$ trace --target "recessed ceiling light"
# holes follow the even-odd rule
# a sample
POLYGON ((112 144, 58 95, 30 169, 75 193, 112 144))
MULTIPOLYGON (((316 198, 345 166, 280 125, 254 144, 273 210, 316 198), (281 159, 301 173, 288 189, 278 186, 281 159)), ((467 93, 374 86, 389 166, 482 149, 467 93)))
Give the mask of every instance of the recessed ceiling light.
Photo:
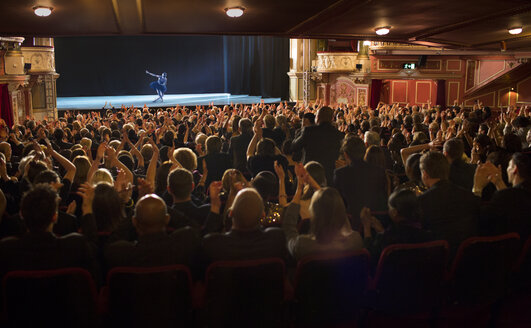
POLYGON ((52 8, 50 7, 38 6, 33 8, 34 10, 35 15, 43 17, 49 16, 51 14, 52 10, 52 8))
POLYGON ((389 33, 391 27, 390 26, 386 26, 384 27, 380 27, 375 29, 376 34, 379 35, 385 35, 389 33))
POLYGON ((228 17, 239 17, 243 15, 245 9, 242 7, 233 7, 229 8, 226 8, 225 11, 228 17))
POLYGON ((519 34, 523 31, 522 27, 515 27, 510 29, 509 28, 509 33, 513 35, 519 34))

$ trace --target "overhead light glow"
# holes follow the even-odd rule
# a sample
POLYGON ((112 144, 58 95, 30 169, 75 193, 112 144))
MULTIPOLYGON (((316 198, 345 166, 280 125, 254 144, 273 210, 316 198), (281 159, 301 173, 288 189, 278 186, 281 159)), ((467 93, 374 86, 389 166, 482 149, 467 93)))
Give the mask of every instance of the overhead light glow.
POLYGON ((232 8, 227 8, 225 9, 227 16, 235 18, 235 17, 239 17, 243 15, 244 9, 243 7, 230 7, 232 8))
POLYGON ((364 41, 363 40, 363 45, 366 46, 370 46, 371 45, 371 41, 366 41, 368 40, 364 41))
POLYGON ((519 34, 523 31, 522 27, 517 27, 509 29, 509 33, 513 35, 519 34))
POLYGON ((390 27, 388 26, 384 27, 380 27, 375 29, 376 34, 379 35, 387 35, 390 31, 390 27))
POLYGON ((33 8, 34 10, 35 15, 42 17, 45 17, 50 15, 52 11, 52 8, 50 7, 38 6, 33 8))

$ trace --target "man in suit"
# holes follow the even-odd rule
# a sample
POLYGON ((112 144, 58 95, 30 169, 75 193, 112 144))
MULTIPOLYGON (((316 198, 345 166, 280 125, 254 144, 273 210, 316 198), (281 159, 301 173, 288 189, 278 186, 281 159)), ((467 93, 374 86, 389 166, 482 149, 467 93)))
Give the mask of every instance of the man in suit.
POLYGON ((483 234, 494 235, 515 232, 519 233, 522 241, 525 241, 531 234, 531 159, 528 154, 516 153, 512 156, 507 169, 508 179, 512 187, 507 187, 503 181, 501 171, 501 167, 496 167, 490 162, 479 165, 476 172, 473 191, 476 195, 480 195, 484 187, 491 181, 496 185, 497 190, 490 201, 482 207, 481 216, 481 230, 483 234))
POLYGON ((351 215, 353 228, 355 229, 360 227, 359 215, 363 207, 367 207, 374 211, 383 211, 387 209, 387 180, 383 169, 367 163, 363 160, 365 149, 364 141, 357 137, 348 137, 343 143, 341 150, 347 162, 347 166, 335 170, 333 182, 343 198, 347 207, 347 211, 351 215))
POLYGON ((303 154, 302 160, 304 164, 310 161, 318 161, 325 169, 328 183, 330 184, 333 179, 333 174, 335 167, 335 163, 338 158, 343 134, 335 128, 332 124, 334 117, 334 111, 329 107, 322 107, 317 113, 315 126, 308 126, 303 129, 301 135, 292 142, 292 150, 295 152, 302 150, 303 154))
POLYGON ((429 188, 419 198, 422 214, 422 223, 424 228, 432 231, 435 239, 440 239, 447 240, 450 245, 451 252, 455 251, 461 242, 465 239, 476 235, 480 209, 480 199, 474 195, 471 191, 460 187, 448 180, 449 176, 450 166, 446 158, 441 152, 435 151, 430 151, 422 156, 420 160, 421 177, 425 186, 429 188))
POLYGON ((21 214, 28 228, 29 232, 20 237, 11 237, 3 239, 0 243, 0 277, 9 271, 16 270, 42 270, 72 267, 80 267, 86 269, 93 274, 93 277, 97 278, 97 264, 95 255, 96 229, 94 218, 90 215, 84 216, 81 225, 85 236, 77 233, 73 233, 60 237, 55 236, 52 231, 58 216, 59 197, 55 189, 48 184, 39 184, 25 194, 21 203, 21 214))
POLYGON ((203 163, 204 159, 206 162, 208 172, 203 172, 203 166, 198 164, 198 170, 203 174, 208 174, 204 185, 209 186, 212 181, 220 181, 223 175, 226 170, 232 168, 232 160, 228 153, 221 153, 222 143, 221 139, 217 136, 211 136, 207 138, 205 143, 206 149, 206 155, 198 158, 198 163, 203 163))
POLYGON ((170 217, 167 211, 166 205, 160 197, 154 194, 150 194, 141 198, 136 205, 134 214, 132 219, 132 223, 138 235, 138 239, 134 242, 123 240, 117 241, 109 245, 105 250, 105 258, 109 268, 117 266, 162 266, 176 264, 183 264, 194 267, 194 260, 198 257, 200 246, 200 240, 197 232, 190 227, 186 227, 176 230, 170 234, 166 234, 166 227, 169 221, 170 217))
POLYGON ((233 167, 237 169, 242 173, 247 170, 247 149, 250 142, 253 136, 253 124, 251 120, 244 118, 239 121, 239 127, 240 135, 231 137, 230 141, 229 150, 229 154, 232 159, 233 167))
POLYGON ((203 244, 205 253, 208 261, 211 262, 221 260, 246 260, 275 257, 285 259, 287 258, 286 240, 283 231, 279 228, 268 228, 263 231, 260 227, 260 219, 264 214, 264 209, 263 200, 256 190, 251 188, 247 188, 242 190, 236 195, 230 213, 233 222, 231 231, 224 233, 216 233, 205 236, 203 244))
POLYGON ((471 190, 473 186, 474 175, 475 169, 475 165, 466 163, 463 159, 464 149, 464 144, 462 140, 457 138, 453 138, 444 142, 443 150, 443 154, 447 159, 450 164, 449 180, 455 184, 467 190, 471 190))

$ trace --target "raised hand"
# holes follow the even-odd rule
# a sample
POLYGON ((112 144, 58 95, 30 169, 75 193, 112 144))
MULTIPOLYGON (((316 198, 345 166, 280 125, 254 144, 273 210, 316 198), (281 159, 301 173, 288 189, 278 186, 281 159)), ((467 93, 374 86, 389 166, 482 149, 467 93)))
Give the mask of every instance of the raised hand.
POLYGON ((280 181, 284 181, 285 177, 285 172, 283 167, 277 162, 279 161, 275 161, 274 164, 274 168, 276 175, 277 173, 278 178, 280 181))
POLYGON ((83 215, 90 214, 92 213, 92 205, 94 197, 94 188, 91 184, 85 183, 80 185, 76 194, 82 197, 82 209, 83 215))

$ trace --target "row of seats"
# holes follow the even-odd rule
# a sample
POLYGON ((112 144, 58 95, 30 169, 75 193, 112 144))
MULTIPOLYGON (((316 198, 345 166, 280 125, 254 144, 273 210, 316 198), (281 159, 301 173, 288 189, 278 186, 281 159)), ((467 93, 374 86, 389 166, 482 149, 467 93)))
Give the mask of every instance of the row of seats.
POLYGON ((152 268, 114 268, 108 273, 106 286, 98 294, 95 284, 87 270, 73 268, 45 271, 17 271, 8 273, 2 282, 5 304, 4 322, 14 327, 41 327, 53 322, 53 326, 78 327, 93 327, 103 325, 111 327, 186 327, 193 326, 226 327, 240 326, 253 327, 284 327, 294 325, 304 327, 360 326, 375 327, 392 326, 417 327, 486 327, 491 317, 493 304, 502 299, 513 286, 524 286, 523 276, 529 283, 531 271, 531 238, 525 243, 522 252, 518 234, 513 233, 492 237, 475 237, 464 241, 448 270, 448 245, 446 241, 436 241, 420 244, 403 244, 389 246, 383 251, 374 276, 369 275, 369 255, 367 251, 312 256, 299 261, 292 285, 288 280, 283 260, 274 258, 249 261, 225 261, 212 263, 207 270, 204 284, 193 284, 189 268, 181 265, 152 268))

